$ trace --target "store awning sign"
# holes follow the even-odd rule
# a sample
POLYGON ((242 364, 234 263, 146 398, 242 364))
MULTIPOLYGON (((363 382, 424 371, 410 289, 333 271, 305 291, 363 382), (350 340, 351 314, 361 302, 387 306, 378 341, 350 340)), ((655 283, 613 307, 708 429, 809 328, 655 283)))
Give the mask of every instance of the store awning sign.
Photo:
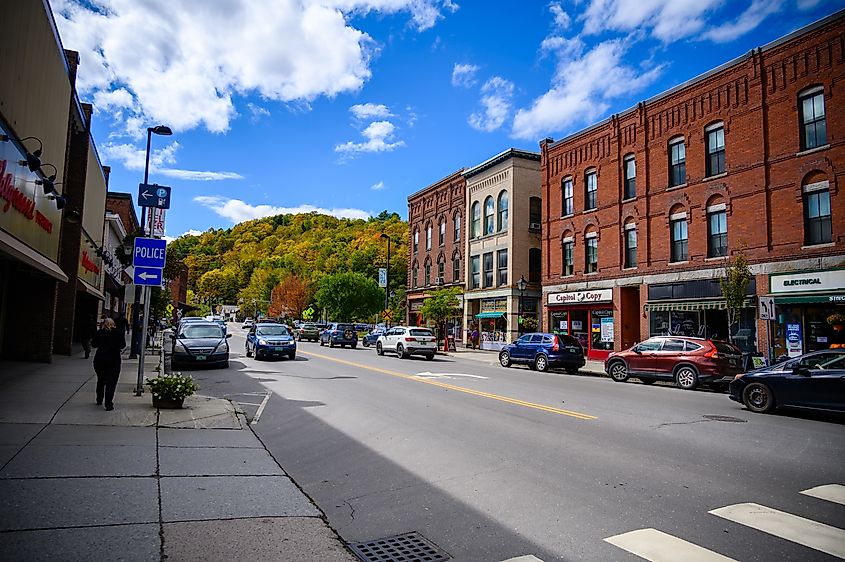
POLYGON ((598 290, 579 291, 560 293, 549 293, 547 299, 548 305, 560 305, 587 304, 599 302, 608 302, 612 301, 612 289, 602 289, 598 290))
POLYGON ((774 274, 770 275, 770 292, 774 294, 781 293, 806 292, 841 290, 845 285, 845 269, 838 270, 814 271, 798 273, 782 274, 774 274))

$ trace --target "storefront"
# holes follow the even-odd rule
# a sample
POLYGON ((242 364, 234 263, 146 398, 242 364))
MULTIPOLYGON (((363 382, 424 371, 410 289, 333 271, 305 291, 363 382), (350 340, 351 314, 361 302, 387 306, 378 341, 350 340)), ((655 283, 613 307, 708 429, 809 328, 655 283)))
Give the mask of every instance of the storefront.
POLYGON ((408 312, 409 326, 425 326, 431 328, 435 333, 438 339, 442 339, 443 334, 439 333, 445 328, 447 336, 452 337, 454 342, 461 342, 463 337, 462 323, 463 313, 463 294, 457 295, 458 301, 458 310, 455 316, 447 318, 443 325, 437 326, 430 320, 424 317, 422 310, 423 305, 427 297, 415 300, 409 300, 408 307, 408 312))
POLYGON ((775 298, 775 318, 771 323, 773 352, 774 358, 785 355, 793 357, 812 351, 834 347, 845 347, 845 269, 820 270, 795 273, 773 274, 769 277, 770 296, 775 298))
POLYGON ((549 315, 549 328, 552 333, 570 335, 579 341, 589 359, 604 360, 614 348, 614 309, 612 301, 613 289, 601 289, 599 290, 570 292, 562 293, 548 293, 547 300, 549 315))
POLYGON ((480 310, 475 316, 475 325, 467 328, 471 332, 473 328, 477 328, 479 333, 479 347, 483 350, 500 350, 507 344, 508 324, 507 320, 508 302, 507 297, 498 297, 496 298, 487 298, 478 300, 480 310))

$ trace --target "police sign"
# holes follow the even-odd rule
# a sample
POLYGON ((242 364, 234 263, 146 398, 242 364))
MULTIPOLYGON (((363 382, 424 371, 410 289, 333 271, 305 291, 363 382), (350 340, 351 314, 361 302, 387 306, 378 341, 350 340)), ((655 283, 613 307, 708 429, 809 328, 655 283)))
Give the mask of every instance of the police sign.
POLYGON ((135 237, 133 256, 133 266, 163 269, 165 265, 166 253, 166 240, 162 239, 135 237))

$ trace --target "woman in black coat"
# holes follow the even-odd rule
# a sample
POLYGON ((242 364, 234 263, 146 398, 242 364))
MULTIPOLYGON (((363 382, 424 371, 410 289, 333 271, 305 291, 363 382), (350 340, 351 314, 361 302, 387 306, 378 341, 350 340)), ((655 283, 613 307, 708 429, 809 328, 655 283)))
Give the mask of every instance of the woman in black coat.
POLYGON ((97 405, 102 405, 105 397, 105 409, 109 411, 114 410, 113 399, 121 368, 121 350, 126 347, 125 334, 116 328, 115 321, 107 317, 103 322, 102 326, 97 332, 92 343, 97 350, 94 357, 93 365, 97 375, 96 398, 97 405))

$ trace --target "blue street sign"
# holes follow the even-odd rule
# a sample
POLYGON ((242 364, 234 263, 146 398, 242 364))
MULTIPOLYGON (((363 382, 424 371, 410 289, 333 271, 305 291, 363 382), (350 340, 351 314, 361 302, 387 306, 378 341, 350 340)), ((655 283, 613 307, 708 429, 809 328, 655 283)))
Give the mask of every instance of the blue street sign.
POLYGON ((147 267, 163 269, 165 265, 166 253, 166 241, 161 239, 136 237, 135 239, 133 255, 133 265, 137 267, 147 267))
POLYGON ((160 286, 162 282, 162 269, 149 267, 134 267, 133 283, 137 285, 141 285, 160 286))
POLYGON ((142 184, 139 184, 139 193, 138 197, 139 205, 143 207, 152 207, 164 209, 169 209, 170 203, 171 188, 167 186, 162 186, 155 184, 142 184))

